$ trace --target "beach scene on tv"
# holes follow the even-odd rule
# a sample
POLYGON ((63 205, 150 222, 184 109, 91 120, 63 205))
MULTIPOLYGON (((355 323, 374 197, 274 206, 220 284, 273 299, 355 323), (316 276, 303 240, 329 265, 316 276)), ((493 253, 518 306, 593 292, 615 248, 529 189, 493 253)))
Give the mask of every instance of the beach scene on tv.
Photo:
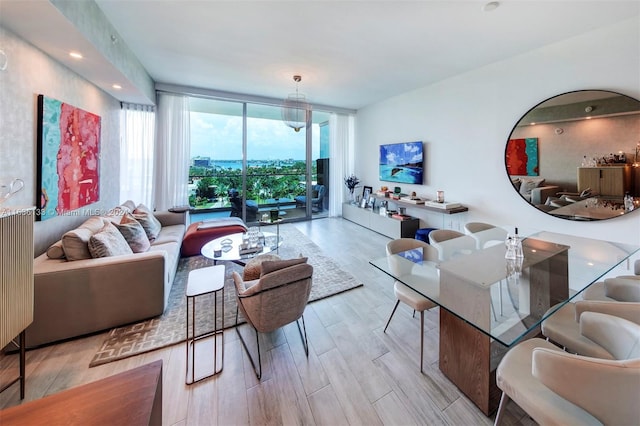
POLYGON ((423 144, 420 140, 415 142, 410 142, 380 145, 380 156, 379 177, 381 181, 386 181, 399 183, 422 184, 423 180, 423 144))

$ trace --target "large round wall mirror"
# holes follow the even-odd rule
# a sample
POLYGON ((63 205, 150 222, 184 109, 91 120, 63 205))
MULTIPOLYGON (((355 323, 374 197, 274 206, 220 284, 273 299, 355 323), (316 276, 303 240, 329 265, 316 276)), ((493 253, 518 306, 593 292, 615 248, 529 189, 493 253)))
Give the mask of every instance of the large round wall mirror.
POLYGON ((640 101, 631 97, 610 91, 596 90, 585 90, 565 93, 548 99, 531 108, 515 125, 508 139, 505 154, 505 163, 508 176, 519 195, 534 207, 558 218, 588 221, 614 218, 640 209, 640 101))

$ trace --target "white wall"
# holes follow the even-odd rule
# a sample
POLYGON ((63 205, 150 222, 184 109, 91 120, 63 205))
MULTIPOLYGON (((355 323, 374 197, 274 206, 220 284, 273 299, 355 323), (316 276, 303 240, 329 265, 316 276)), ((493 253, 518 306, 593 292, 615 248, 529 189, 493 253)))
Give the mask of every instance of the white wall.
POLYGON ((389 184, 378 180, 378 145, 388 143, 421 140, 425 142, 425 185, 402 185, 403 192, 416 191, 418 195, 434 198, 436 190, 444 190, 447 200, 462 202, 470 208, 468 213, 445 217, 411 208, 409 213, 422 218, 424 226, 460 228, 466 221, 484 221, 546 230, 640 245, 640 212, 609 220, 587 223, 559 219, 534 209, 513 190, 506 173, 504 162, 505 145, 513 126, 531 107, 552 96, 572 90, 591 89, 611 90, 640 99, 640 20, 636 18, 530 52, 375 104, 358 111, 355 154, 357 174, 365 185, 376 187, 389 184))
POLYGON ((65 231, 86 220, 85 216, 100 209, 109 209, 119 202, 119 135, 120 131, 119 116, 120 107, 119 102, 11 32, 0 26, 0 47, 7 54, 8 64, 6 71, 0 71, 0 178, 19 178, 25 180, 25 188, 3 206, 34 206, 36 201, 37 142, 36 134, 37 116, 37 95, 42 94, 101 116, 100 201, 79 212, 81 216, 61 216, 36 223, 34 228, 35 254, 41 253, 65 231))

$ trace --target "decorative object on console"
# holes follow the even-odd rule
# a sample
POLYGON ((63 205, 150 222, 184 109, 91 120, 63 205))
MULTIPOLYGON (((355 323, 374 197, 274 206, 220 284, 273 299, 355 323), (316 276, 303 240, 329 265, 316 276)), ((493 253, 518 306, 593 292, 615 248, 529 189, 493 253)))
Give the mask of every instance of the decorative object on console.
POLYGON ((440 190, 439 189, 436 193, 436 201, 439 203, 444 203, 445 199, 444 198, 444 191, 440 190))
POLYGON ((345 186, 346 186, 350 193, 350 202, 352 203, 356 203, 354 191, 360 182, 359 178, 356 175, 352 174, 352 175, 345 177, 344 180, 345 186))
POLYGON ((415 204, 424 204, 425 200, 424 200, 419 197, 417 197, 417 195, 415 191, 413 191, 410 196, 401 197, 401 200, 408 203, 415 204))
POLYGON ((99 179, 101 120, 99 116, 43 95, 38 95, 38 114, 37 131, 38 153, 36 219, 43 220, 80 208, 99 201, 100 190, 99 179))
POLYGON ((461 207, 461 204, 457 202, 442 202, 427 200, 424 204, 429 207, 434 207, 440 209, 446 210, 461 207))
POLYGON ((372 193, 372 187, 368 186, 363 186, 363 192, 362 196, 364 199, 368 201, 370 196, 372 193))
POLYGON ((311 110, 311 105, 306 100, 305 95, 298 92, 298 84, 301 80, 301 75, 294 75, 293 79, 296 83, 296 94, 291 94, 283 101, 282 110, 282 121, 288 126, 294 129, 295 132, 299 132, 301 128, 306 127, 309 117, 309 113, 311 110))
POLYGON ((410 142, 380 145, 379 178, 381 181, 385 181, 414 184, 422 184, 423 180, 423 144, 421 140, 414 142, 410 142))

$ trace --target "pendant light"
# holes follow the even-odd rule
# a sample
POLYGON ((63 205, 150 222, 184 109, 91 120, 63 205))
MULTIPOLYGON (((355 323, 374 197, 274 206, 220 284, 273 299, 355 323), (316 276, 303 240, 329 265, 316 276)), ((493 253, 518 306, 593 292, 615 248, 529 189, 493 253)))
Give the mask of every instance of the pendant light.
POLYGON ((295 94, 291 94, 283 101, 282 112, 282 121, 288 126, 294 129, 294 131, 299 132, 301 128, 306 127, 309 116, 309 112, 311 111, 311 105, 306 100, 305 95, 298 92, 298 84, 301 80, 301 75, 294 75, 293 79, 296 83, 296 90, 295 94))

